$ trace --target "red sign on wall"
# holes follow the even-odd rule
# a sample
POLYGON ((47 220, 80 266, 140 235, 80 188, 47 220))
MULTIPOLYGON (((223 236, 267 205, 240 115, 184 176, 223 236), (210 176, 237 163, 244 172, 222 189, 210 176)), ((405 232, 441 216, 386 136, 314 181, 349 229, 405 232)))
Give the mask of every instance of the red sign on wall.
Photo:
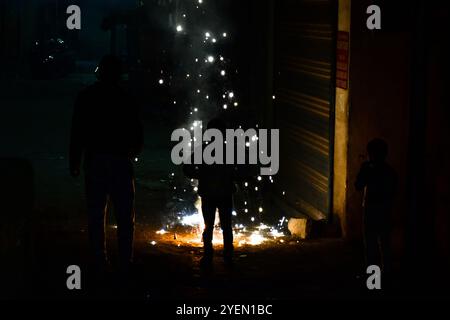
POLYGON ((336 87, 348 90, 348 82, 349 76, 348 78, 349 66, 349 32, 339 31, 337 35, 337 62, 336 69, 337 67, 336 74, 336 87))

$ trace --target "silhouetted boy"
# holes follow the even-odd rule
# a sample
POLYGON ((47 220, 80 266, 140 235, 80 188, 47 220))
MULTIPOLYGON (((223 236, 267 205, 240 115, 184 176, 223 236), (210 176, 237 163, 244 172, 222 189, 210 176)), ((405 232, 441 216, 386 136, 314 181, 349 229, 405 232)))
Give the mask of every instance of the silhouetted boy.
POLYGON ((118 229, 118 237, 120 261, 121 267, 127 267, 132 260, 132 255, 135 213, 134 208, 134 193, 133 160, 141 150, 143 143, 143 136, 142 129, 138 116, 138 109, 134 101, 119 85, 122 72, 121 60, 113 56, 105 56, 100 63, 97 74, 99 81, 83 90, 77 97, 74 110, 71 136, 70 153, 70 169, 72 176, 79 177, 82 157, 84 160, 85 183, 89 222, 89 235, 90 245, 95 266, 100 269, 107 263, 105 240, 105 215, 109 199, 114 206, 118 229))
MULTIPOLYGON (((208 165, 204 164, 200 165, 191 164, 183 167, 186 176, 193 179, 198 179, 199 183, 198 188, 198 192, 202 201, 202 211, 205 225, 205 229, 203 233, 204 255, 202 262, 202 266, 207 266, 212 263, 213 253, 213 246, 212 242, 216 212, 218 209, 220 220, 220 225, 223 232, 224 248, 224 259, 226 264, 232 264, 233 252, 234 248, 233 243, 232 217, 233 201, 233 193, 235 192, 234 177, 235 170, 234 166, 223 164, 218 164, 208 165)), ((226 125, 222 120, 216 119, 209 122, 208 129, 216 129, 220 131, 225 139, 226 125)), ((224 143, 224 164, 226 157, 226 149, 224 143)))
POLYGON ((382 267, 384 271, 390 271, 391 266, 390 247, 390 243, 391 213, 395 196, 396 182, 396 175, 394 170, 385 162, 388 152, 388 147, 385 141, 379 139, 375 139, 368 143, 367 149, 369 157, 369 161, 363 163, 356 180, 355 185, 356 189, 360 191, 364 191, 364 230, 366 257, 366 262, 368 266, 375 265, 382 267))

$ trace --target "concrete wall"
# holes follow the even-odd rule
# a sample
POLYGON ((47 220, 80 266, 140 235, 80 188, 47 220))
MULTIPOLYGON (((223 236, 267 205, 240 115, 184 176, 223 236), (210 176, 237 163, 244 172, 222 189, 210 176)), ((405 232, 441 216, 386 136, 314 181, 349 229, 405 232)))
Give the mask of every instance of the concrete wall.
POLYGON ((372 138, 383 138, 389 143, 389 151, 388 161, 397 173, 399 180, 397 201, 395 206, 393 224, 396 231, 394 240, 397 248, 402 248, 402 243, 405 217, 407 205, 406 196, 408 157, 408 149, 411 71, 411 32, 408 28, 411 17, 408 12, 400 5, 382 5, 382 14, 386 13, 382 18, 382 30, 376 31, 367 30, 366 23, 367 16, 366 9, 373 1, 352 1, 351 36, 351 62, 350 73, 351 89, 348 132, 347 178, 345 232, 348 239, 355 240, 360 240, 362 236, 362 194, 356 191, 353 185, 361 164, 367 156, 366 145, 372 138))
POLYGON ((428 23, 428 33, 426 45, 429 51, 426 58, 427 68, 425 79, 427 95, 426 127, 425 169, 426 176, 424 188, 424 206, 433 216, 430 225, 433 235, 432 244, 436 250, 439 257, 446 259, 448 265, 450 261, 450 147, 450 112, 448 100, 448 91, 450 87, 449 73, 450 69, 450 56, 448 24, 450 17, 450 4, 430 8, 428 23))
MULTIPOLYGON (((335 223, 338 223, 344 237, 348 236, 347 235, 346 198, 347 186, 347 164, 348 142, 348 126, 349 104, 349 96, 351 88, 347 90, 336 87, 335 110, 335 129, 334 154, 333 209, 333 214, 335 218, 335 223)), ((350 32, 351 12, 351 0, 339 0, 338 15, 338 31, 343 31, 350 32)))
POLYGON ((449 33, 446 23, 450 15, 449 5, 441 2, 431 3, 424 1, 418 3, 378 1, 382 11, 382 30, 370 31, 365 27, 367 17, 366 9, 373 1, 353 1, 351 25, 351 56, 350 79, 351 87, 348 126, 347 181, 344 233, 349 240, 362 240, 362 194, 354 189, 353 184, 360 166, 366 155, 366 145, 369 140, 379 137, 388 141, 390 150, 388 160, 398 174, 398 192, 392 221, 393 227, 392 242, 397 258, 413 259, 415 265, 419 260, 428 265, 442 265, 441 263, 433 264, 430 259, 440 258, 449 259, 450 227, 449 208, 450 154, 450 118, 447 93, 449 86, 449 33))

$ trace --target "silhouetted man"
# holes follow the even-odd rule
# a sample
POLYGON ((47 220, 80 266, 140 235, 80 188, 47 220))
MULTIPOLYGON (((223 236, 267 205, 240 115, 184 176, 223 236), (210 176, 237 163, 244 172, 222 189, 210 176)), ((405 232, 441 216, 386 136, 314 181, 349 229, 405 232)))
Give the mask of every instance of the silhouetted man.
MULTIPOLYGON (((211 265, 214 251, 212 242, 216 212, 218 209, 220 220, 220 225, 223 232, 224 248, 224 259, 226 264, 231 265, 233 256, 233 236, 232 223, 233 193, 235 192, 234 177, 235 170, 234 166, 223 164, 216 164, 208 165, 204 164, 200 165, 191 164, 183 167, 186 176, 193 179, 198 179, 199 183, 198 188, 198 192, 202 201, 202 212, 204 219, 205 228, 203 233, 204 255, 201 262, 202 266, 206 267, 211 265)), ((225 139, 226 125, 222 120, 214 119, 209 122, 208 129, 218 129, 222 134, 225 139)), ((225 143, 224 146, 224 164, 226 158, 225 151, 225 143)))
POLYGON ((375 139, 368 143, 367 149, 369 157, 369 161, 363 163, 360 170, 355 183, 356 190, 364 191, 364 230, 366 257, 366 262, 368 266, 375 265, 382 267, 385 272, 390 271, 391 266, 390 243, 391 213, 395 196, 396 182, 396 175, 394 170, 386 163, 386 159, 388 152, 388 147, 385 141, 379 139, 375 139))
POLYGON ((71 136, 70 155, 70 169, 72 176, 79 177, 82 158, 84 163, 85 183, 89 223, 89 237, 92 257, 95 266, 101 270, 107 263, 105 240, 105 216, 109 199, 114 206, 118 229, 118 237, 120 261, 120 266, 126 268, 132 260, 135 215, 134 206, 134 193, 133 160, 139 153, 143 145, 143 134, 138 115, 138 109, 134 101, 119 85, 122 72, 121 60, 113 56, 105 56, 100 63, 97 73, 98 82, 86 88, 77 97, 74 110, 71 136))

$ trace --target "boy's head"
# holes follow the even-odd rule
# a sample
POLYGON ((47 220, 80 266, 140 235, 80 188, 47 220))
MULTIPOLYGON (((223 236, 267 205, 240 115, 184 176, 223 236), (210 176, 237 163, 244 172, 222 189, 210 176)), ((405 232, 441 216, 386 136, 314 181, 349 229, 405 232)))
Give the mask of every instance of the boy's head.
POLYGON ((367 146, 367 150, 369 157, 370 161, 377 162, 383 162, 385 161, 388 154, 388 146, 387 144, 384 140, 380 139, 375 139, 371 141, 370 141, 367 146))

